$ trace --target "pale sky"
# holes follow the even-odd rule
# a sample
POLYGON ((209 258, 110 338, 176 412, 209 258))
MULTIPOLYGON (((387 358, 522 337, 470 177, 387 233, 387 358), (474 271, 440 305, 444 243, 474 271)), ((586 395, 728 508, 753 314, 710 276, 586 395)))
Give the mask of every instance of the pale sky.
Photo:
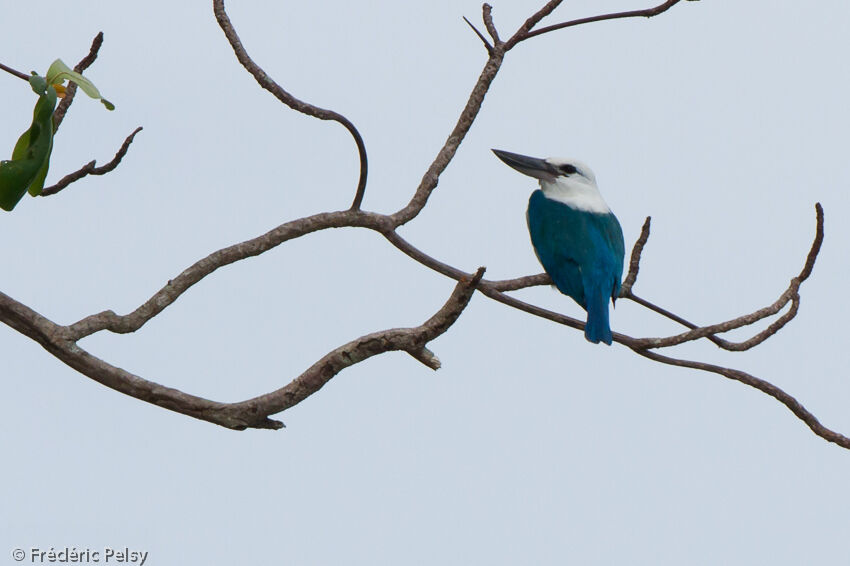
MULTIPOLYGON (((843 565, 850 562, 850 453, 819 438, 773 398, 719 376, 650 363, 622 346, 589 345, 581 333, 476 296, 455 326, 429 346, 444 364, 436 374, 405 354, 385 354, 346 370, 315 395, 281 415, 285 430, 234 432, 123 396, 82 376, 12 329, 0 325, 4 417, 0 551, 10 565, 14 549, 36 548, 147 551, 147 565, 208 564, 364 565, 439 564, 843 565)), ((795 321, 750 353, 723 353, 707 342, 662 353, 738 368, 773 382, 795 396, 827 426, 850 435, 846 282, 850 276, 847 41, 850 4, 842 0, 733 2, 705 0, 681 3, 658 18, 599 23, 541 36, 510 51, 472 130, 421 215, 399 232, 424 251, 467 272, 483 265, 492 279, 540 273, 525 227, 525 205, 535 185, 494 158, 491 147, 537 156, 572 156, 590 163, 631 247, 647 214, 654 221, 635 292, 697 323, 714 323, 772 304, 802 267, 814 233, 814 202, 826 208, 826 240, 795 321)), ((356 150, 344 128, 292 112, 262 90, 236 61, 206 2, 44 2, 10 3, 0 19, 0 63, 43 73, 57 56, 73 67, 101 29, 106 42, 88 75, 118 109, 112 113, 79 95, 57 137, 48 183, 94 159, 106 163, 132 128, 145 126, 116 172, 78 182, 53 198, 25 200, 0 220, 3 248, 0 290, 63 325, 108 308, 126 314, 199 257, 300 216, 349 207, 357 177, 356 150)), ((219 401, 238 401, 282 387, 331 349, 368 332, 423 323, 447 298, 455 283, 415 263, 371 231, 346 229, 313 234, 212 274, 134 335, 97 334, 81 343, 94 354, 147 379, 219 401)), ((404 205, 455 122, 485 61, 485 51, 461 17, 480 23, 480 3, 463 1, 231 3, 229 13, 247 49, 265 70, 296 96, 347 115, 364 134, 371 164, 364 209, 390 213, 404 205)), ((0 73, 0 153, 7 155, 30 120, 34 97, 25 82, 0 73)), ((623 300, 612 314, 612 328, 633 336, 663 336, 681 328, 623 300)), ((651 6, 651 1, 567 1, 544 24, 600 13, 651 6)), ((509 36, 544 0, 494 2, 493 16, 503 37, 509 36)), ((580 318, 585 314, 572 300, 545 287, 515 293, 527 301, 580 318)))

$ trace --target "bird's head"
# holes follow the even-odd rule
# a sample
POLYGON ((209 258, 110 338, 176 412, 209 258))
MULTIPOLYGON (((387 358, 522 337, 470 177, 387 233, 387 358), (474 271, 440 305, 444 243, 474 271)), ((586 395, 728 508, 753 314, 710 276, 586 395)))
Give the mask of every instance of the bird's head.
POLYGON ((555 183, 567 185, 578 184, 588 184, 596 187, 596 178, 589 166, 576 159, 549 157, 551 158, 536 158, 501 150, 493 149, 494 154, 507 165, 522 173, 547 183, 555 183))
POLYGON ((563 203, 578 209, 598 213, 611 212, 599 193, 593 171, 584 163, 575 159, 555 158, 536 158, 514 153, 493 149, 497 157, 511 167, 524 174, 538 179, 541 189, 546 197, 563 203))

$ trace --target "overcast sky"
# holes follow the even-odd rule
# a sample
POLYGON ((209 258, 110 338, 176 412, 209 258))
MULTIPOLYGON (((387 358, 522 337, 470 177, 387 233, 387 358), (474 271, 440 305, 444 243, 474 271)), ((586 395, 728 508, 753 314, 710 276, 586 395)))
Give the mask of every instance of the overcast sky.
MULTIPOLYGON (((722 377, 650 363, 622 346, 590 345, 579 332, 505 307, 478 294, 453 329, 430 345, 444 365, 436 374, 402 353, 379 356, 345 371, 314 396, 282 415, 286 430, 234 432, 122 396, 80 375, 10 328, 0 325, 2 394, 0 548, 9 564, 15 548, 125 548, 149 552, 146 564, 441 564, 789 564, 841 565, 850 562, 850 452, 819 439, 775 399, 722 377)), ((590 163, 631 247, 646 215, 654 222, 635 292, 697 323, 718 322, 771 304, 800 270, 814 234, 814 202, 826 208, 826 239, 796 320, 763 345, 747 353, 720 352, 707 342, 668 353, 746 370, 789 391, 829 427, 850 434, 846 282, 850 276, 848 54, 850 4, 843 0, 681 3, 658 18, 600 23, 541 36, 510 51, 471 132, 422 215, 399 231, 422 250, 465 271, 486 265, 490 279, 539 273, 523 218, 532 183, 492 156, 491 147, 538 156, 572 156, 590 163)), ((206 2, 43 2, 10 2, 0 19, 0 63, 43 73, 57 56, 73 67, 101 29, 106 37, 99 59, 87 74, 118 110, 78 97, 56 140, 48 183, 92 160, 107 161, 133 127, 145 126, 121 166, 109 176, 85 179, 52 198, 25 200, 0 218, 0 290, 63 325, 108 308, 126 314, 199 257, 303 215, 349 207, 356 182, 358 158, 350 137, 338 124, 316 121, 281 106, 238 65, 206 2)), ((411 261, 373 232, 346 228, 314 234, 214 273, 134 335, 96 335, 80 343, 92 353, 148 379, 222 402, 241 400, 281 387, 331 349, 370 331, 421 324, 445 301, 455 283, 411 261)), ((345 114, 360 128, 369 150, 370 178, 363 208, 389 213, 404 205, 454 124, 486 58, 481 44, 461 18, 480 22, 480 4, 470 1, 328 2, 231 2, 230 15, 247 49, 265 70, 298 97, 345 114)), ((35 98, 24 81, 0 74, 0 153, 7 154, 29 122, 35 98)), ((612 314, 612 329, 634 336, 665 336, 681 329, 623 300, 612 314)), ((568 1, 543 23, 650 5, 651 1, 568 1)), ((495 24, 508 37, 544 0, 494 2, 495 24)), ((546 287, 516 293, 523 299, 579 318, 585 315, 572 300, 546 287)))

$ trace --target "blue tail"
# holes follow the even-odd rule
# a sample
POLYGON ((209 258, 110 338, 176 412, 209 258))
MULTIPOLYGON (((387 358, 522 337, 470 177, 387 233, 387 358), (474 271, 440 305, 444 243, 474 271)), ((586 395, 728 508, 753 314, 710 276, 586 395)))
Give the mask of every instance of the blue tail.
POLYGON ((608 302, 610 298, 610 294, 603 291, 598 285, 594 285, 590 289, 586 289, 587 313, 588 315, 585 330, 585 336, 587 340, 593 343, 603 342, 609 346, 612 342, 612 333, 610 329, 609 318, 609 311, 608 302))

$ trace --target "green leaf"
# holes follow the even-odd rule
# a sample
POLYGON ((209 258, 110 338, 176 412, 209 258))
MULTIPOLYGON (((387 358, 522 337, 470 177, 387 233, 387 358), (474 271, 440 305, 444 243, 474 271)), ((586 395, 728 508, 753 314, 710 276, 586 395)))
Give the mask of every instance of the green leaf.
POLYGON ((0 161, 0 208, 10 212, 24 195, 31 181, 38 172, 38 164, 32 160, 26 160, 22 161, 0 161))
POLYGON ((52 138, 47 157, 43 162, 28 188, 27 191, 31 196, 37 196, 41 194, 44 186, 49 167, 50 159, 49 159, 52 152, 52 138))
POLYGON ((52 116, 56 105, 57 97, 55 89, 48 85, 43 77, 34 76, 29 79, 33 88, 39 95, 33 113, 33 121, 31 127, 19 137, 13 151, 12 160, 0 161, 0 208, 11 211, 27 191, 34 196, 41 193, 47 173, 53 142, 53 127, 52 116), (43 86, 42 92, 37 91, 43 86))
POLYGON ((98 90, 92 82, 81 74, 74 71, 58 58, 51 65, 47 71, 46 80, 48 84, 59 84, 66 80, 75 82, 89 97, 102 100, 101 101, 108 110, 114 110, 114 105, 102 97, 98 90))
POLYGON ((33 90, 36 94, 41 95, 45 93, 47 88, 48 84, 45 78, 40 76, 33 72, 32 76, 29 77, 29 82, 33 90))
POLYGON ((30 134, 30 130, 28 129, 20 136, 13 150, 12 156, 12 160, 18 160, 24 157, 26 151, 29 146, 30 134))

